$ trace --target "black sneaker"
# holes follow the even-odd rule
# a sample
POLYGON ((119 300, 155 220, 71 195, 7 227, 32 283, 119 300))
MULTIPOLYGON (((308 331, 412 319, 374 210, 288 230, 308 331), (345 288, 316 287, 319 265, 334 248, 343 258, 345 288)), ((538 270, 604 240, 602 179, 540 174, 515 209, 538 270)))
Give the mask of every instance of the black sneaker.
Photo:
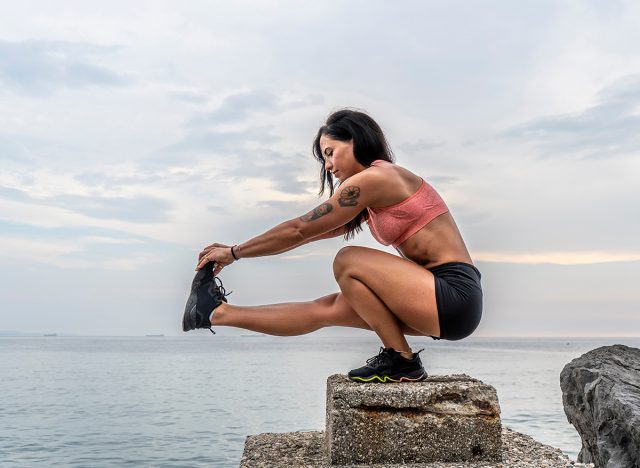
POLYGON ((425 349, 422 349, 413 355, 412 359, 407 359, 402 356, 392 348, 385 348, 381 347, 379 354, 371 358, 367 359, 367 364, 360 368, 352 370, 348 373, 349 380, 360 382, 379 382, 383 383, 390 382, 415 381, 421 381, 427 378, 427 374, 423 367, 418 354, 425 349))
POLYGON ((227 302, 226 298, 231 292, 227 294, 219 278, 213 276, 213 262, 209 262, 196 273, 192 283, 191 292, 186 305, 183 317, 183 330, 184 332, 198 328, 208 328, 212 333, 216 334, 211 327, 210 318, 211 312, 223 302, 227 302), (216 285, 216 279, 220 284, 216 285))

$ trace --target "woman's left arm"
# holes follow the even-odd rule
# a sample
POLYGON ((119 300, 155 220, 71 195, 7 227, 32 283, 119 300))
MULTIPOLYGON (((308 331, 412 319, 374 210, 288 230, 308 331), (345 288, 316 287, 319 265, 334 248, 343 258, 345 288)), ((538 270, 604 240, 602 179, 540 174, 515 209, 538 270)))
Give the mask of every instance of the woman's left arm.
POLYGON ((234 247, 234 252, 238 258, 266 256, 282 253, 303 244, 312 239, 339 228, 346 224, 374 201, 377 195, 380 185, 377 175, 364 171, 347 179, 328 200, 304 215, 284 222, 261 235, 234 247))
POLYGON ((251 239, 243 244, 233 246, 233 247, 219 243, 215 243, 208 246, 200 253, 196 270, 198 270, 205 266, 208 262, 214 262, 214 276, 218 275, 222 268, 229 265, 243 257, 252 257, 272 255, 287 251, 304 242, 299 232, 293 219, 282 223, 261 235, 251 239))
POLYGON ((199 262, 196 271, 212 260, 217 263, 214 269, 215 277, 221 269, 239 259, 246 257, 256 257, 274 255, 285 252, 304 244, 315 238, 324 238, 326 234, 336 230, 346 224, 363 210, 375 201, 381 186, 380 176, 364 171, 345 180, 331 198, 304 215, 284 222, 260 235, 233 247, 234 257, 229 246, 218 244, 212 244, 199 254, 199 262))
POLYGON ((304 243, 305 239, 299 230, 297 225, 296 220, 288 220, 278 225, 262 234, 234 247, 234 252, 238 258, 267 256, 274 255, 290 250, 300 244, 304 243))

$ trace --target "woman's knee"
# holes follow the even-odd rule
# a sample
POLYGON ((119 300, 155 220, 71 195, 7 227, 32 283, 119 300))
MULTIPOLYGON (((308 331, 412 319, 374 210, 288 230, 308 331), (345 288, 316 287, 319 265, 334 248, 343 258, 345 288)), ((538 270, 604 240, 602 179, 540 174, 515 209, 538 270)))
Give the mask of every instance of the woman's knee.
MULTIPOLYGON (((333 293, 314 300, 320 307, 317 312, 317 319, 322 327, 339 326, 359 328, 372 330, 370 326, 357 314, 344 298, 341 293, 333 293)), ((400 321, 402 333, 406 335, 417 336, 427 336, 424 333, 412 328, 400 321)))
POLYGON ((349 265, 353 264, 354 260, 354 256, 357 255, 358 249, 362 247, 356 246, 344 246, 337 252, 333 262, 333 270, 335 279, 338 280, 342 277, 346 270, 349 265))
POLYGON ((314 302, 319 305, 325 307, 329 307, 333 306, 337 298, 340 293, 334 293, 318 298, 313 301, 314 302))
POLYGON ((321 327, 330 326, 330 318, 333 313, 332 311, 335 307, 336 300, 339 293, 333 293, 316 299, 315 298, 312 302, 317 306, 312 309, 310 313, 313 314, 314 320, 318 322, 321 327))
POLYGON ((334 326, 363 327, 367 326, 361 317, 359 317, 346 301, 341 293, 336 293, 317 299, 322 306, 319 310, 320 317, 320 321, 324 327, 334 326))

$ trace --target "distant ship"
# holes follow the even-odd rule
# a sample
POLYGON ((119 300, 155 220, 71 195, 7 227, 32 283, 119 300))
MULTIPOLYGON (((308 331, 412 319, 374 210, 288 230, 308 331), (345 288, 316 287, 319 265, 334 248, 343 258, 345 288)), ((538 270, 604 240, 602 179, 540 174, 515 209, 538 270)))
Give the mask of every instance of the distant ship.
POLYGON ((148 337, 163 337, 166 335, 162 334, 148 334, 144 336, 148 337))
POLYGON ((53 337, 57 336, 57 333, 46 333, 42 335, 45 337, 53 337))

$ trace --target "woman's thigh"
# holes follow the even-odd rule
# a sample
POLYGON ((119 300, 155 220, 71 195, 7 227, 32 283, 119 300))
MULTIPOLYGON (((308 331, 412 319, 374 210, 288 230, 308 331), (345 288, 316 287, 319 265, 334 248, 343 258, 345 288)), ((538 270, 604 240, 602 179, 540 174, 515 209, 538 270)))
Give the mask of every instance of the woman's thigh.
MULTIPOLYGON (((402 323, 426 336, 440 336, 440 330, 435 287, 435 279, 433 273, 425 268, 411 261, 389 253, 368 247, 356 246, 349 246, 341 249, 336 256, 334 262, 334 274, 339 284, 355 279, 365 284, 391 312, 402 323)), ((346 299, 351 300, 347 294, 346 299)))
MULTIPOLYGON (((333 293, 318 299, 315 301, 327 306, 322 308, 323 312, 321 319, 323 326, 340 326, 366 329, 371 330, 368 324, 357 314, 344 297, 342 293, 333 293)), ((405 335, 420 336, 425 336, 421 332, 410 327, 405 324, 398 319, 402 331, 405 335)))

